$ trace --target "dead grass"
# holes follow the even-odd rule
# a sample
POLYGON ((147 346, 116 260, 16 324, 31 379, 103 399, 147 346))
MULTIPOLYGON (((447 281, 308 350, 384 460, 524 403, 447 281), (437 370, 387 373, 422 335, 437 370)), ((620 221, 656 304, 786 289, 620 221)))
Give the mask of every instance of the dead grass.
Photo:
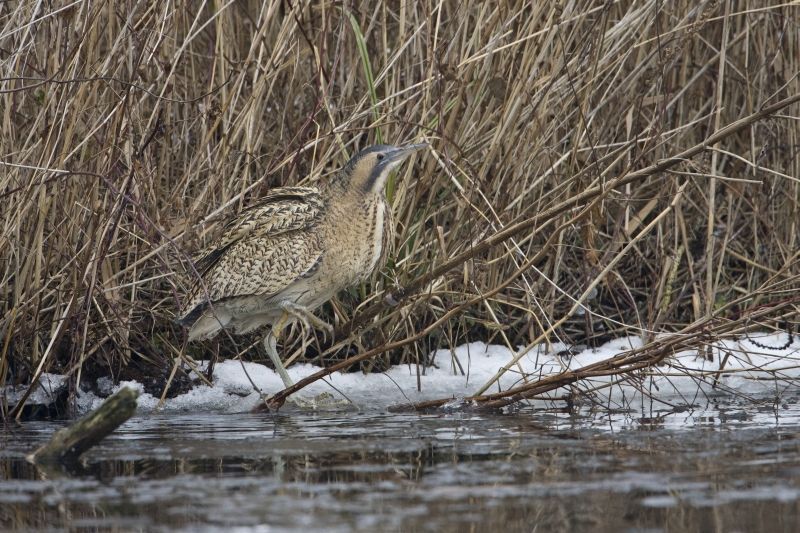
MULTIPOLYGON (((428 139, 433 150, 389 184, 398 230, 395 256, 374 282, 344 295, 323 310, 339 325, 338 343, 300 352, 299 341, 285 347, 286 358, 336 357, 375 349, 370 366, 393 361, 422 362, 430 349, 479 339, 514 346, 559 339, 569 343, 596 343, 613 336, 680 330, 690 324, 740 320, 748 309, 771 309, 745 325, 775 327, 777 320, 798 323, 798 302, 788 296, 800 288, 800 128, 797 102, 704 146, 723 128, 800 92, 800 3, 688 2, 553 2, 445 3, 190 2, 102 1, 0 3, 0 382, 24 383, 43 370, 71 373, 73 387, 85 373, 119 375, 145 362, 167 375, 183 348, 183 333, 170 322, 188 278, 190 254, 214 236, 220 222, 274 186, 316 182, 365 144, 428 139), (699 145, 697 153, 635 181, 614 181, 699 145), (520 224, 525 228, 500 240, 495 235, 520 224)), ((225 340, 187 348, 193 356, 245 353, 250 342, 225 340)))

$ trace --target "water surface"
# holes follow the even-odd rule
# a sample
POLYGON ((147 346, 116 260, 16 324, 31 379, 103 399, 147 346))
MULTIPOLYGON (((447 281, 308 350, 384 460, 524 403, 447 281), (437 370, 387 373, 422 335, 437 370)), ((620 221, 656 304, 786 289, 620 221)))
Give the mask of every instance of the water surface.
POLYGON ((540 531, 800 531, 800 408, 796 401, 762 402, 760 408, 741 401, 718 399, 683 413, 658 408, 646 414, 581 411, 577 413, 524 409, 511 413, 398 414, 381 411, 310 413, 286 410, 277 416, 245 414, 152 414, 135 417, 87 455, 81 468, 68 473, 44 472, 25 461, 24 455, 45 441, 60 423, 34 422, 6 431, 0 442, 0 525, 3 529, 138 530, 152 531, 213 529, 363 531, 453 531, 497 529, 540 531))

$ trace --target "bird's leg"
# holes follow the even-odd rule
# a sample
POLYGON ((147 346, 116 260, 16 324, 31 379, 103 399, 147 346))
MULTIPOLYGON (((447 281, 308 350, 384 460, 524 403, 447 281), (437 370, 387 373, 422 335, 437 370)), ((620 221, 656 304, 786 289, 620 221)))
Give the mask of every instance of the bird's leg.
POLYGON ((209 382, 213 382, 213 374, 215 365, 218 360, 219 354, 220 341, 218 339, 215 344, 215 348, 206 368, 205 373, 206 378, 209 382))
POLYGON ((276 335, 279 335, 286 321, 282 316, 278 323, 270 329, 269 333, 265 337, 263 342, 268 355, 270 358, 277 372, 281 378, 286 388, 290 387, 294 384, 292 380, 289 376, 281 360, 277 350, 277 342, 276 335))
POLYGON ((315 316, 308 308, 290 301, 283 301, 280 305, 286 315, 290 315, 298 319, 306 329, 311 329, 311 326, 322 331, 326 332, 332 336, 334 329, 332 325, 315 316))
MULTIPOLYGON (((283 381, 286 388, 292 387, 293 383, 278 355, 276 344, 276 338, 280 336, 281 332, 292 319, 300 320, 306 334, 312 324, 317 328, 332 332, 333 327, 315 316, 306 307, 290 302, 282 302, 280 305, 283 310, 281 317, 274 323, 264 340, 264 344, 271 360, 277 372, 283 381)), ((349 400, 342 401, 335 398, 328 392, 324 392, 313 398, 305 398, 301 396, 293 395, 289 398, 293 403, 304 409, 318 409, 322 407, 339 407, 350 404, 349 400)))

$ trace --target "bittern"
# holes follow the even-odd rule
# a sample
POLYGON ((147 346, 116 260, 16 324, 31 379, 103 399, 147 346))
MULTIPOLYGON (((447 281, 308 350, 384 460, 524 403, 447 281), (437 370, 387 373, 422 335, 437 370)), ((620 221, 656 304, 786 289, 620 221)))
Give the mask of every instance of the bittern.
POLYGON ((427 146, 423 143, 397 147, 378 144, 362 150, 348 161, 332 178, 316 187, 282 187, 271 190, 257 203, 226 224, 220 238, 200 254, 195 266, 200 275, 191 288, 178 318, 179 323, 190 326, 189 340, 212 338, 224 328, 238 334, 251 332, 266 325, 271 326, 263 341, 270 358, 287 388, 293 384, 277 353, 277 341, 286 325, 298 320, 307 328, 313 326, 332 331, 332 327, 313 315, 313 311, 342 290, 366 279, 383 264, 394 232, 390 207, 385 196, 384 187, 390 172, 410 155, 427 146))

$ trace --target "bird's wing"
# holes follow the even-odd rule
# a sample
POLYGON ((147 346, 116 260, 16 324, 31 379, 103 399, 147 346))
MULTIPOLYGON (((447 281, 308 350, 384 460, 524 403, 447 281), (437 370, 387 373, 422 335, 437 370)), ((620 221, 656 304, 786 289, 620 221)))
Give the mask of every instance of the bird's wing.
POLYGON ((215 302, 230 298, 253 295, 267 296, 279 293, 297 279, 311 274, 321 261, 322 249, 315 233, 305 231, 321 220, 324 206, 319 190, 315 188, 287 187, 272 191, 257 204, 247 209, 224 227, 223 235, 203 252, 195 265, 200 275, 191 289, 178 321, 185 323, 193 321, 206 306, 207 302, 215 302))
POLYGON ((266 237, 275 236, 285 232, 304 229, 318 222, 321 217, 323 209, 323 201, 318 189, 313 187, 283 187, 271 191, 256 204, 245 209, 235 218, 226 224, 222 235, 210 246, 203 251, 195 263, 196 270, 202 276, 222 258, 231 246, 247 237, 258 235, 266 237))
POLYGON ((268 297, 279 293, 299 279, 311 275, 318 266, 322 256, 322 249, 316 235, 294 231, 272 236, 249 236, 235 243, 229 250, 203 277, 206 287, 199 287, 194 296, 201 302, 208 300, 215 302, 231 298, 256 295, 268 297))

